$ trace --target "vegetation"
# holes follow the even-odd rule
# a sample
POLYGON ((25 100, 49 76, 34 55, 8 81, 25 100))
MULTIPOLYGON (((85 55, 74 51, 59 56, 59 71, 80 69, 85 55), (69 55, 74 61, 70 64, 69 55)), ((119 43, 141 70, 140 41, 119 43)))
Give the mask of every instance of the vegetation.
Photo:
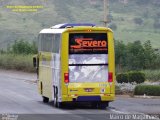
POLYGON ((37 47, 35 42, 34 41, 31 45, 29 42, 22 40, 18 41, 14 41, 16 42, 12 45, 11 50, 12 51, 9 50, 8 52, 15 54, 26 54, 24 55, 29 54, 36 54, 37 52, 37 47))
POLYGON ((145 74, 141 72, 137 71, 129 71, 131 72, 121 73, 117 74, 116 79, 118 83, 133 83, 134 82, 140 84, 138 83, 143 83, 144 82, 146 78, 145 79, 145 74))
POLYGON ((22 40, 18 41, 15 41, 15 43, 5 51, 1 50, 0 55, 0 68, 5 69, 12 69, 24 71, 29 72, 35 72, 35 68, 33 66, 33 54, 36 54, 37 52, 37 48, 35 42, 32 43, 32 44, 28 42, 26 42, 22 40))
POLYGON ((116 79, 118 83, 129 83, 129 81, 128 74, 126 73, 119 73, 116 75, 116 79))
MULTIPOLYGON (((159 51, 155 50, 152 46, 150 41, 146 41, 143 45, 140 41, 136 41, 132 43, 125 44, 121 41, 115 41, 116 62, 117 73, 121 73, 122 74, 117 74, 117 81, 120 83, 124 82, 128 82, 129 80, 127 73, 124 72, 129 71, 142 71, 145 75, 147 80, 152 81, 159 81, 160 79, 160 70, 159 72, 160 66, 160 56, 159 51)), ((143 78, 144 75, 140 76, 143 78)), ((132 79, 132 78, 133 77, 129 78, 132 79)), ((138 84, 138 81, 137 82, 138 84)))
MULTIPOLYGON (((15 40, 22 38, 30 42, 37 39, 37 35, 39 31, 43 28, 47 28, 59 23, 67 23, 65 22, 74 23, 84 22, 95 23, 98 25, 102 25, 103 15, 103 0, 51 0, 53 1, 47 0, 28 0, 30 1, 22 0, 11 1, 7 0, 1 0, 0 3, 0 37, 1 35, 0 43, 0 49, 5 49, 8 44, 13 44, 15 40), (19 12, 15 13, 6 8, 4 7, 8 5, 42 5, 45 7, 37 12, 33 12, 27 13, 19 12)), ((159 40, 160 36, 160 29, 159 25, 160 21, 159 13, 160 9, 160 4, 159 0, 129 0, 124 3, 123 0, 110 0, 109 7, 109 14, 108 16, 110 23, 114 29, 115 39, 122 40, 126 44, 129 42, 131 42, 139 40, 143 43, 148 40, 150 40, 154 48, 159 48, 160 44, 159 40), (139 18, 135 21, 139 21, 135 23, 134 20, 135 18, 139 18)))
POLYGON ((141 72, 137 71, 132 71, 128 73, 129 81, 130 83, 135 82, 139 84, 139 83, 143 83, 144 82, 146 78, 145 79, 145 74, 141 72))
POLYGON ((3 69, 12 69, 28 72, 35 72, 35 68, 33 68, 33 64, 32 60, 33 61, 32 59, 33 55, 23 55, 9 54, 5 54, 7 53, 3 54, 1 52, 0 57, 0 68, 3 69))
MULTIPOLYGON (((118 74, 117 77, 117 81, 120 83, 125 82, 125 83, 134 81, 138 83, 139 83, 139 81, 144 76, 143 74, 138 72, 137 74, 136 72, 122 73, 122 72, 133 70, 145 70, 145 72, 144 72, 147 78, 147 80, 158 81, 159 79, 159 71, 158 73, 154 72, 150 72, 146 70, 151 68, 154 69, 159 68, 160 65, 159 60, 160 57, 158 53, 156 53, 152 47, 150 41, 147 42, 142 45, 141 42, 137 41, 132 43, 126 44, 128 45, 123 44, 123 42, 116 41, 115 48, 116 55, 116 59, 117 73, 120 72, 121 72, 121 74, 118 74), (136 78, 138 78, 138 81, 136 81, 136 78), (141 75, 138 77, 139 73, 141 75)), ((35 42, 30 43, 22 40, 16 40, 12 46, 8 47, 7 51, 3 51, 2 49, 0 52, 1 53, 0 60, 0 66, 1 68, 10 69, 8 68, 12 69, 21 70, 23 67, 25 71, 32 71, 33 71, 32 62, 32 56, 37 53, 37 49, 36 44, 35 42), (22 61, 20 62, 19 60, 21 59, 22 61), (13 63, 15 59, 15 61, 17 62, 13 63), (26 68, 24 67, 26 64, 26 68), (27 62, 28 59, 28 64, 27 62), (19 61, 19 65, 18 63, 19 61), (24 61, 24 65, 23 63, 24 61), (17 68, 16 66, 17 64, 17 68)))
MULTIPOLYGON (((0 11, 1 9, 0 16, 0 49, 4 49, 0 51, 1 55, 0 58, 8 56, 12 56, 12 60, 19 55, 24 57, 37 52, 36 43, 32 43, 32 41, 37 40, 38 33, 41 29, 50 27, 56 24, 69 22, 70 23, 77 23, 82 22, 95 23, 98 25, 102 25, 103 15, 103 1, 95 0, 52 0, 54 1, 32 0, 28 1, 24 0, 8 1, 2 0, 4 1, 0 1, 0 11), (20 5, 42 5, 45 7, 39 10, 35 13, 12 12, 3 6, 10 5, 20 5)), ((160 74, 155 72, 159 70, 153 71, 155 76, 156 77, 152 77, 151 72, 149 75, 148 69, 154 70, 155 69, 160 69, 160 56, 159 54, 160 44, 159 40, 160 36, 160 11, 160 0, 126 0, 126 3, 122 0, 110 0, 109 8, 109 12, 108 19, 110 27, 113 29, 116 41, 115 40, 116 61, 117 73, 120 73, 132 70, 140 70, 145 71, 146 78, 150 80, 158 80, 157 76, 160 74)))
POLYGON ((146 41, 143 45, 140 41, 136 41, 132 43, 128 43, 127 45, 122 42, 118 41, 116 41, 115 44, 116 62, 117 69, 118 71, 116 72, 122 72, 126 70, 137 70, 152 69, 156 69, 160 68, 160 60, 159 62, 160 57, 159 53, 152 48, 151 43, 150 41, 146 41))
POLYGON ((146 94, 144 95, 156 96, 160 96, 160 86, 158 85, 138 85, 135 87, 134 94, 135 95, 143 95, 146 94))

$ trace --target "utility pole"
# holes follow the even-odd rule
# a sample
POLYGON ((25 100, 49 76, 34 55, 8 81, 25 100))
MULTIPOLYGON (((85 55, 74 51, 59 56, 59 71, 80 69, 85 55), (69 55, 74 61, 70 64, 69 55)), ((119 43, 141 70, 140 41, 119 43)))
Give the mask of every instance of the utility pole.
POLYGON ((109 4, 108 0, 104 0, 104 17, 103 24, 104 22, 104 27, 107 27, 108 18, 107 17, 108 13, 107 15, 108 11, 108 2, 109 4))

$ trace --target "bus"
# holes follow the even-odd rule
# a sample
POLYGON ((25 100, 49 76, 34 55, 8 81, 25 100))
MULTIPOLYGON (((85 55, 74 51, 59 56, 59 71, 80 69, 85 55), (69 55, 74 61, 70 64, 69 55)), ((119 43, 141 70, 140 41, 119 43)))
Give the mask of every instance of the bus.
POLYGON ((39 92, 43 99, 43 102, 46 103, 50 101, 54 101, 54 106, 59 107, 57 108, 63 107, 64 103, 80 103, 89 104, 94 107, 102 108, 106 108, 109 104, 109 103, 115 99, 115 59, 114 46, 113 33, 111 29, 104 27, 99 27, 93 24, 83 23, 85 24, 69 24, 59 24, 54 26, 50 28, 41 30, 38 37, 38 55, 33 58, 33 65, 37 68, 38 84, 39 92))

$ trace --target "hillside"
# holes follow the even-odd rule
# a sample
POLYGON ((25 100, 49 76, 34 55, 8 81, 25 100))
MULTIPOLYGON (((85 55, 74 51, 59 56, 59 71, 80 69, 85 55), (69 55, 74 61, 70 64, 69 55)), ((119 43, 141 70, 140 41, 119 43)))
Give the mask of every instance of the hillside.
MULTIPOLYGON (((5 48, 10 44, 11 44, 16 40, 22 39, 30 41, 36 40, 38 33, 41 29, 49 27, 59 23, 75 23, 80 22, 95 23, 98 25, 102 25, 103 15, 103 0, 45 0, 0 0, 0 49, 5 48), (7 6, 20 6, 18 5, 25 6, 37 6, 39 5, 44 7, 39 9, 35 12, 14 12, 11 8, 7 8, 7 6)), ((115 35, 115 39, 124 41, 125 43, 130 42, 137 40, 144 41, 150 40, 155 48, 160 48, 160 26, 159 28, 160 20, 160 4, 159 0, 118 0, 110 0, 109 13, 109 17, 111 22, 108 24, 113 28, 115 35)))

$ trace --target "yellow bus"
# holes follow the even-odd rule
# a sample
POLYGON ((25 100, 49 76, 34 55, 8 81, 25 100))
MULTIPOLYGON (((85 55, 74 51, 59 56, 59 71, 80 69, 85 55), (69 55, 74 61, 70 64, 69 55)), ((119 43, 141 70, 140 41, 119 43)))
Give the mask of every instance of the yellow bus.
POLYGON ((41 30, 39 34, 38 41, 38 54, 36 58, 34 58, 34 64, 37 68, 38 82, 39 93, 43 96, 43 102, 54 101, 54 105, 57 107, 62 107, 64 103, 88 103, 94 107, 105 108, 109 103, 115 99, 115 56, 114 49, 113 32, 108 28, 95 26, 94 24, 59 24, 50 28, 41 30))

